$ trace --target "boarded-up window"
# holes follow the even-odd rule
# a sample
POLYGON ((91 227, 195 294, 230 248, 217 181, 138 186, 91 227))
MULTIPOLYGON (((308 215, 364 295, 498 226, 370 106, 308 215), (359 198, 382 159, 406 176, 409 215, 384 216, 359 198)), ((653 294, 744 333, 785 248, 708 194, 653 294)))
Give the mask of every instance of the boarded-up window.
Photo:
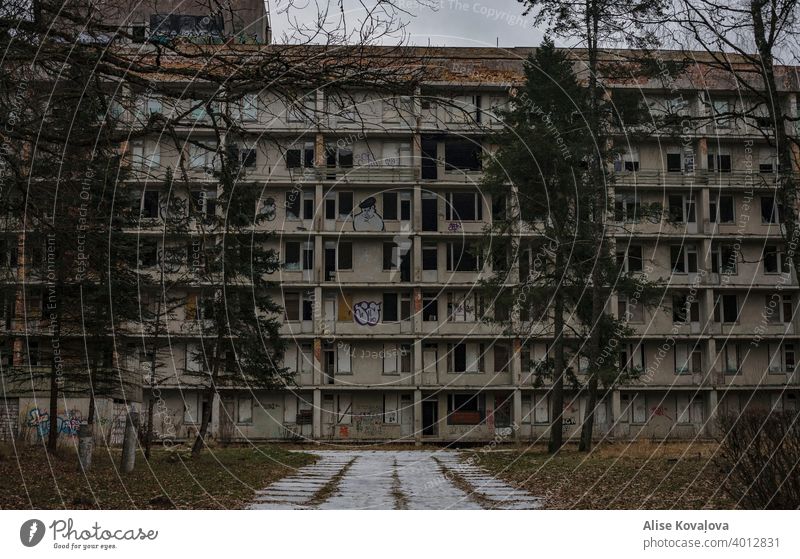
POLYGON ((300 365, 300 369, 302 373, 309 373, 313 372, 314 363, 313 358, 313 348, 311 344, 302 344, 301 347, 300 365))
POLYGON ((296 423, 297 409, 298 409, 297 402, 298 399, 296 395, 292 394, 286 394, 284 400, 284 423, 296 423))
POLYGON ((645 399, 644 395, 636 395, 633 402, 632 407, 632 423, 645 423, 647 419, 647 408, 645 399))
POLYGON ((351 353, 349 344, 340 343, 337 349, 337 374, 352 374, 351 359, 351 353))
POLYGON ((535 400, 534 409, 534 421, 538 424, 546 424, 550 422, 549 403, 549 395, 540 395, 538 394, 534 396, 535 400))
POLYGON ((384 395, 384 423, 391 424, 399 424, 399 419, 400 401, 399 394, 390 393, 384 395))
POLYGON ((352 295, 339 293, 337 305, 338 311, 338 315, 337 317, 338 321, 349 322, 353 322, 352 307, 352 295))
POLYGON ((396 344, 384 344, 383 349, 383 374, 394 374, 398 373, 397 362, 397 355, 398 349, 396 344))
POLYGON ((198 394, 193 394, 184 393, 182 394, 184 405, 184 423, 196 423, 200 421, 198 402, 198 394))
POLYGON ((529 394, 523 394, 521 400, 521 407, 522 423, 527 424, 531 423, 533 418, 532 415, 532 403, 533 397, 529 394))
POLYGON ((351 423, 352 407, 352 398, 350 394, 341 394, 337 396, 336 419, 336 424, 345 424, 349 425, 351 423))
POLYGON ((676 415, 677 417, 676 422, 680 424, 685 424, 690 423, 690 412, 689 405, 690 399, 688 394, 678 394, 676 397, 676 415))
POLYGON ((240 396, 237 400, 237 422, 241 424, 247 424, 252 423, 252 398, 248 397, 242 397, 240 396))
POLYGON ((435 373, 437 368, 438 350, 438 346, 435 344, 425 344, 423 351, 423 364, 424 372, 429 373, 435 373))

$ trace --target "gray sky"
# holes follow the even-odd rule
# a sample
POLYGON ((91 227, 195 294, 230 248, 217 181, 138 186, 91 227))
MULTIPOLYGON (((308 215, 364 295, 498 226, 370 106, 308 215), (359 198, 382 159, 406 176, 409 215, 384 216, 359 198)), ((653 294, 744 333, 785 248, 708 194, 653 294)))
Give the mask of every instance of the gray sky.
MULTIPOLYGON (((499 40, 500 47, 529 46, 539 45, 543 33, 533 27, 530 17, 522 17, 523 6, 515 0, 423 0, 424 6, 413 0, 396 0, 398 6, 409 13, 399 13, 399 17, 407 23, 406 32, 411 43, 419 45, 448 46, 495 46, 499 40)), ((270 0, 271 18, 276 40, 280 40, 281 33, 289 30, 288 16, 295 18, 301 23, 315 22, 319 6, 329 7, 331 22, 339 13, 337 0, 332 0, 330 4, 325 0, 279 0, 270 0)), ((343 0, 348 25, 352 27, 362 14, 359 1, 343 0)), ((366 0, 364 4, 375 4, 366 0)))

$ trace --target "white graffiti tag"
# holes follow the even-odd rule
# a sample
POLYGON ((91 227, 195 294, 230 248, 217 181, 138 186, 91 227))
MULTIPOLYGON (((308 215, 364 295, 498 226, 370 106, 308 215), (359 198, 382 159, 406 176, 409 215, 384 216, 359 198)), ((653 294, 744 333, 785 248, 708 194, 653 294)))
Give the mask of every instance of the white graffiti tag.
POLYGON ((373 326, 378 324, 380 320, 381 304, 382 303, 366 301, 362 301, 354 305, 353 311, 353 315, 356 322, 361 325, 373 326))

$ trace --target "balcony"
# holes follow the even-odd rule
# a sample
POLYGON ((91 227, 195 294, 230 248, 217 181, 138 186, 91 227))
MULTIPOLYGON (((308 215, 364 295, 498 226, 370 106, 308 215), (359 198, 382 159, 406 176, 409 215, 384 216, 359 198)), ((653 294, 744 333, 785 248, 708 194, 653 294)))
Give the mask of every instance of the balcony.
POLYGON ((417 179, 419 172, 416 167, 396 167, 372 165, 349 167, 324 167, 315 169, 317 179, 348 184, 353 183, 387 183, 412 182, 417 179))

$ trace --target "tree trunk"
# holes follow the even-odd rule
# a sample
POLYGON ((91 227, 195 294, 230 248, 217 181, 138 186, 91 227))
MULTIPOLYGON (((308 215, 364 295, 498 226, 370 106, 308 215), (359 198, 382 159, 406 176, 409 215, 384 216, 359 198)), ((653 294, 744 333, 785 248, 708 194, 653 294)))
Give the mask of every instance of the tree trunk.
POLYGON ((138 413, 128 410, 126 417, 126 421, 123 442, 123 449, 121 463, 121 468, 124 473, 129 473, 133 471, 135 464, 136 445, 137 441, 138 423, 138 413))
POLYGON ((598 56, 597 43, 599 19, 600 15, 595 4, 589 12, 587 24, 589 71, 590 126, 599 152, 590 168, 591 187, 594 193, 592 203, 592 228, 597 245, 596 260, 592 269, 591 280, 592 307, 591 320, 589 377, 587 387, 586 416, 583 421, 579 446, 579 450, 586 452, 591 451, 594 419, 594 410, 597 400, 600 348, 601 320, 605 307, 602 267, 605 248, 605 226, 606 194, 604 176, 605 155, 606 151, 605 139, 601 133, 601 127, 599 109, 599 94, 597 80, 598 56))
MULTIPOLYGON (((548 449, 548 453, 557 453, 563 445, 563 433, 564 365, 565 361, 564 356, 564 297, 556 294, 554 308, 554 377, 551 392, 551 403, 552 417, 548 449)), ((556 260, 555 265, 556 275, 561 274, 563 266, 563 252, 560 244, 556 250, 556 260)))
POLYGON ((191 451, 193 457, 197 457, 205 444, 205 439, 211 419, 213 398, 215 393, 215 385, 219 369, 222 347, 222 337, 218 336, 213 356, 211 380, 211 386, 204 392, 208 399, 208 405, 204 406, 201 421, 200 429, 195 440, 191 451))
POLYGON ((204 393, 208 398, 208 404, 203 406, 203 413, 202 413, 200 429, 195 439, 192 449, 192 457, 197 456, 205 445, 205 439, 211 418, 211 410, 214 392, 213 387, 204 391, 204 393))
MULTIPOLYGON (((159 295, 155 317, 155 330, 153 334, 153 338, 152 357, 150 365, 149 378, 149 384, 150 394, 148 399, 147 422, 144 444, 144 455, 146 459, 150 458, 154 431, 153 422, 155 402, 154 389, 156 382, 157 353, 159 348, 159 340, 160 334, 161 316, 164 311, 162 305, 163 304, 162 295, 159 295)), ((160 286, 163 291, 165 282, 165 266, 160 266, 160 286)), ((166 220, 165 222, 165 233, 166 231, 166 220)))
POLYGON ((58 408, 59 386, 57 375, 57 366, 53 360, 51 367, 49 410, 49 427, 47 445, 48 451, 55 451, 57 447, 59 433, 58 432, 58 408))
POLYGON ((154 407, 155 403, 151 387, 151 393, 148 401, 147 418, 147 424, 144 443, 144 455, 146 459, 149 459, 151 455, 151 450, 153 434, 153 425, 152 427, 154 412, 154 407))
POLYGON ((783 206, 783 216, 777 221, 785 226, 784 238, 786 242, 785 253, 790 259, 799 278, 800 276, 800 257, 795 254, 800 236, 798 209, 797 205, 798 199, 794 177, 794 169, 795 165, 789 136, 786 131, 786 116, 782 106, 774 70, 774 56, 771 43, 767 38, 767 32, 761 9, 767 4, 764 0, 753 0, 750 4, 750 9, 753 20, 753 37, 761 62, 760 70, 768 98, 766 103, 775 131, 775 141, 779 166, 779 197, 783 206))

